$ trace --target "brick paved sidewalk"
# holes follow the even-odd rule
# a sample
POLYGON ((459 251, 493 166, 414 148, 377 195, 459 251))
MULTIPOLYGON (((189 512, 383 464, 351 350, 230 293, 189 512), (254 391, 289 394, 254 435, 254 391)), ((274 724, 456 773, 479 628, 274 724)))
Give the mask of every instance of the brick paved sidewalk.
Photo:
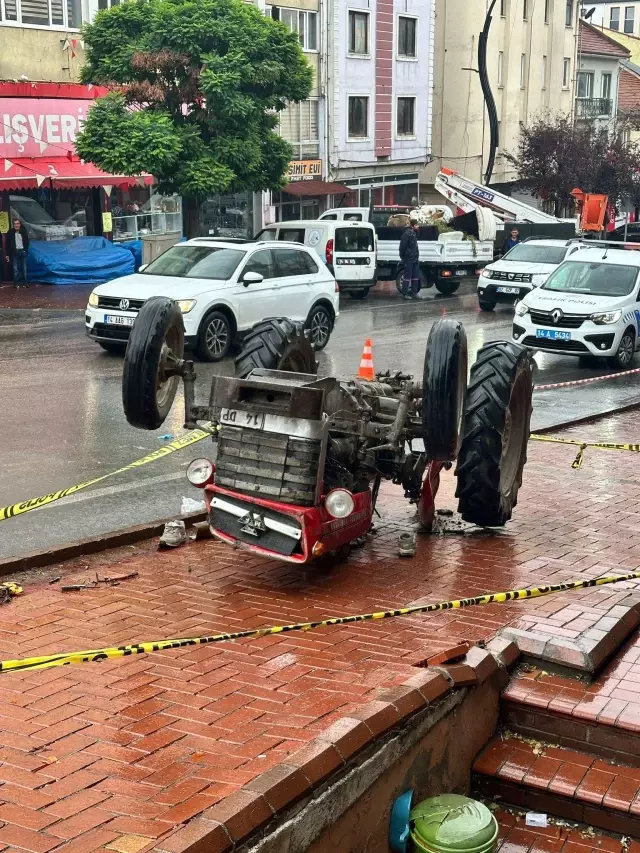
MULTIPOLYGON (((164 652, 151 656, 48 671, 3 675, 0 685, 0 851, 86 853, 103 848, 137 852, 150 849, 193 817, 276 765, 346 715, 410 677, 427 657, 462 640, 482 640, 534 608, 540 622, 558 610, 546 599, 262 638, 258 640, 164 652)), ((412 525, 413 512, 393 485, 383 488, 377 534, 350 561, 327 572, 305 570, 252 557, 214 541, 197 542, 174 552, 156 553, 143 546, 118 560, 118 571, 139 571, 140 577, 117 586, 66 594, 43 582, 0 611, 0 655, 3 659, 176 636, 187 636, 389 608, 414 603, 631 569, 640 566, 640 459, 637 455, 589 450, 582 471, 571 470, 575 448, 533 443, 515 521, 503 533, 422 537, 415 560, 399 560, 395 555, 398 533, 412 525)), ((581 437, 620 441, 638 441, 640 413, 628 413, 573 431, 581 437)), ((625 589, 609 587, 566 596, 604 614, 629 593, 625 589)), ((453 477, 447 477, 438 504, 453 507, 453 477)), ((92 577, 97 560, 73 577, 92 577)))

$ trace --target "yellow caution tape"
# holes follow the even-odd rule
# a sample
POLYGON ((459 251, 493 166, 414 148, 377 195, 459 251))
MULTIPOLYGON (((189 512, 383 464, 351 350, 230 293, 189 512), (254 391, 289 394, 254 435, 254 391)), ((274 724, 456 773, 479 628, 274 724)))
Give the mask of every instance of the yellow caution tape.
POLYGON ((119 469, 97 477, 80 484, 63 489, 13 505, 0 508, 0 521, 8 519, 55 502, 63 498, 127 471, 138 468, 156 461, 211 436, 212 423, 208 422, 204 424, 202 428, 191 431, 184 436, 174 440, 148 455, 119 469))
POLYGON ((589 447, 611 450, 623 451, 640 453, 640 444, 627 444, 592 442, 584 442, 572 439, 566 439, 543 435, 532 434, 529 439, 531 440, 570 445, 579 447, 578 452, 571 466, 574 469, 581 469, 584 457, 584 451, 589 447))
POLYGON ((474 597, 429 604, 403 607, 399 609, 352 616, 338 617, 311 622, 268 627, 201 637, 160 640, 85 651, 68 652, 0 662, 0 673, 46 669, 53 667, 87 663, 192 646, 245 639, 296 631, 307 631, 319 628, 418 614, 536 598, 556 593, 640 579, 640 571, 618 576, 604 576, 589 580, 571 581, 559 584, 487 594, 474 597))

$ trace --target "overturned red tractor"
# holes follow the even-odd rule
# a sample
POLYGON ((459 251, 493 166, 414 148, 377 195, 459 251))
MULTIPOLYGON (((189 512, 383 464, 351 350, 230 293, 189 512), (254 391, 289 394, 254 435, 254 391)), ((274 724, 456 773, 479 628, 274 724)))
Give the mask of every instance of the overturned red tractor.
POLYGON ((482 347, 468 377, 466 333, 460 322, 440 319, 432 328, 427 341, 422 382, 402 373, 387 373, 372 381, 341 381, 332 377, 320 378, 313 348, 304 329, 285 319, 264 320, 246 336, 235 364, 235 377, 214 376, 206 405, 196 404, 194 363, 184 358, 184 336, 180 310, 173 301, 159 296, 145 302, 135 322, 127 348, 123 378, 123 405, 129 423, 142 429, 155 429, 163 423, 173 403, 180 377, 184 382, 185 425, 188 429, 204 423, 213 425, 214 459, 197 459, 189 467, 189 481, 203 489, 213 536, 261 555, 297 563, 308 563, 326 555, 347 555, 351 543, 370 531, 381 481, 391 480, 417 508, 423 529, 432 529, 440 473, 456 464, 458 509, 465 521, 485 527, 504 526, 515 507, 525 464, 532 406, 532 362, 527 350, 512 343, 496 342, 482 347))

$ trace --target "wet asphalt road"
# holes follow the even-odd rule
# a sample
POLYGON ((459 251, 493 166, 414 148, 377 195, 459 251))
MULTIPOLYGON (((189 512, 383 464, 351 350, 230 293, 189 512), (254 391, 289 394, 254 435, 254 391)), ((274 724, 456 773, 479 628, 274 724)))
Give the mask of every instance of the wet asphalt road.
MULTIPOLYGON (((82 312, 22 312, 0 311, 0 506, 8 505, 76 484, 118 468, 162 446, 162 435, 183 435, 181 398, 177 399, 169 418, 161 429, 151 433, 133 429, 125 421, 119 397, 123 358, 107 354, 85 337, 82 312)), ((417 303, 402 301, 391 288, 372 295, 365 303, 343 299, 340 319, 327 349, 319 357, 321 375, 351 376, 357 371, 365 337, 372 337, 376 370, 397 369, 421 375, 426 341, 431 324, 441 317, 459 319, 466 325, 471 359, 485 342, 509 338, 513 309, 507 305, 490 314, 478 312, 474 282, 463 282, 458 294, 447 298, 428 290, 417 303)), ((207 441, 136 471, 126 473, 52 505, 0 523, 0 559, 178 514, 182 496, 199 497, 184 477, 185 466, 194 456, 207 454, 207 441)), ((536 393, 534 400, 534 429, 640 401, 640 382, 636 376, 571 389, 536 393)), ((537 384, 561 382, 612 372, 606 365, 581 370, 576 359, 538 354, 537 384)), ((197 364, 199 399, 207 398, 208 379, 215 372, 231 373, 231 361, 218 365, 197 364)))

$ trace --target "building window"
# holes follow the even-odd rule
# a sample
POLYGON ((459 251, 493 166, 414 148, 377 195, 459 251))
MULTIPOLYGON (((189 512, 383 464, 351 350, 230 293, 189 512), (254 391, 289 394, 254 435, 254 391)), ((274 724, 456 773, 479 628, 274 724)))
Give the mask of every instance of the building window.
POLYGON ((611 99, 612 75, 611 73, 603 73, 601 76, 601 97, 608 100, 611 99))
POLYGON ((544 11, 544 20, 545 24, 549 24, 550 14, 550 0, 545 0, 544 11))
POLYGON ((571 59, 566 57, 563 60, 563 80, 562 84, 564 89, 568 89, 570 87, 571 71, 571 59))
POLYGON ((369 98, 362 96, 350 96, 348 99, 348 137, 354 139, 363 139, 368 137, 368 122, 369 98))
POLYGON ((397 136, 415 136, 415 109, 416 97, 399 97, 397 100, 397 136))
POLYGON ((594 74, 591 72, 578 72, 576 76, 576 98, 593 98, 593 92, 594 74))
POLYGON ((503 87, 504 84, 503 81, 504 53, 501 50, 498 54, 498 87, 503 87))
POLYGON ((310 12, 274 6, 271 13, 273 18, 282 22, 293 32, 298 34, 301 46, 305 50, 314 51, 318 49, 317 21, 318 15, 316 12, 310 12))
POLYGON ((19 4, 18 0, 0 0, 0 20, 41 27, 47 27, 71 29, 79 29, 82 24, 81 0, 23 0, 19 4))
POLYGON ((369 55, 369 13, 357 11, 349 11, 348 15, 349 19, 349 53, 357 55, 369 55))
POLYGON ((526 85, 526 54, 521 54, 520 73, 520 88, 524 89, 526 85))
POLYGON ((610 24, 609 22, 610 29, 618 31, 620 28, 620 7, 611 7, 610 12, 610 24))
POLYGON ((624 32, 628 34, 633 34, 634 30, 634 6, 625 7, 624 32))
POLYGON ((398 21, 398 56, 405 58, 415 58, 417 55, 417 19, 404 16, 399 16, 398 21))
POLYGON ((116 6, 120 4, 120 0, 98 0, 98 10, 102 10, 116 6))
POLYGON ((567 27, 573 27, 573 0, 567 0, 566 5, 566 20, 565 22, 567 27))
POLYGON ((302 159, 318 157, 319 153, 319 124, 318 120, 319 108, 319 101, 315 99, 309 99, 299 103, 291 104, 283 111, 279 113, 280 135, 293 146, 295 159, 302 159))
POLYGON ((500 0, 500 16, 504 18, 505 16, 506 18, 506 0, 500 0))
POLYGON ((528 0, 523 0, 523 20, 528 20, 528 0))
POLYGON ((542 61, 542 89, 546 89, 547 81, 547 56, 543 54, 542 61))

